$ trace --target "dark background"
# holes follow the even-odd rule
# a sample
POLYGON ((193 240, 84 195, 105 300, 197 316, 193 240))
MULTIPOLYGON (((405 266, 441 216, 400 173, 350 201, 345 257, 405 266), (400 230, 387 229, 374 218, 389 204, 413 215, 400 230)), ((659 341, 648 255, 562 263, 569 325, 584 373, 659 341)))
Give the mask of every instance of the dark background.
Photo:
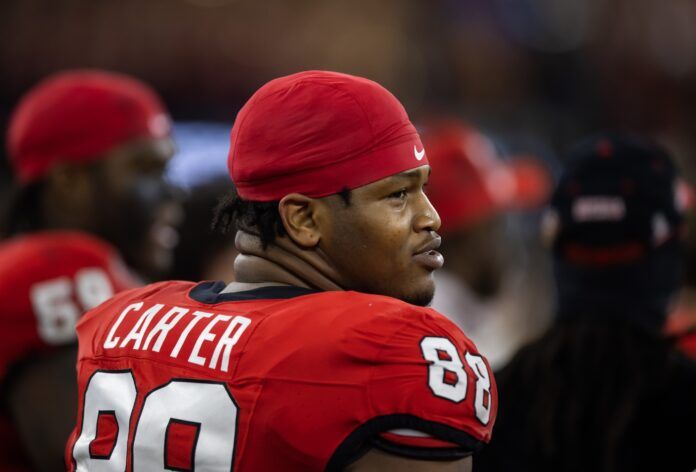
MULTIPOLYGON (((45 75, 64 68, 97 67, 130 73, 150 83, 161 93, 176 120, 210 120, 231 123, 239 107, 258 86, 276 76, 312 68, 330 69, 367 76, 385 85, 402 100, 416 123, 442 111, 469 118, 501 141, 511 152, 533 153, 551 161, 582 135, 603 128, 625 128, 653 135, 671 148, 688 169, 695 148, 696 1, 686 0, 154 0, 2 0, 0 4, 0 123, 5 130, 9 113, 23 92, 45 75)), ((6 172, 6 159, 2 159, 2 172, 6 172)))

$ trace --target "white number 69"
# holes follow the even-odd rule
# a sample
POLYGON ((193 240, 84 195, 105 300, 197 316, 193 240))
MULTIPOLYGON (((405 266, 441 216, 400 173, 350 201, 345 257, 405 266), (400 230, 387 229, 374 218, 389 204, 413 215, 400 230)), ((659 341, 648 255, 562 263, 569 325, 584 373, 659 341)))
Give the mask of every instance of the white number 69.
POLYGON ((98 305, 113 295, 113 289, 109 279, 103 269, 96 267, 83 268, 75 274, 74 290, 79 306, 73 298, 73 281, 68 277, 61 277, 41 282, 32 286, 30 290, 30 297, 33 308, 38 320, 38 332, 41 338, 48 344, 61 344, 75 340, 75 326, 80 315, 84 312, 98 305))

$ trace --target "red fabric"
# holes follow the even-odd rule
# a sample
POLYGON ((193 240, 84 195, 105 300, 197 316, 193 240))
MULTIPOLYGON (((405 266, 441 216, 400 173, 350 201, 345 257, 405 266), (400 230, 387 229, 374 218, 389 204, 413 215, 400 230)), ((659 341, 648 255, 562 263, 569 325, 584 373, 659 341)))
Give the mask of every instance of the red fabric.
POLYGON ((692 359, 696 360, 696 332, 692 332, 683 336, 679 339, 678 345, 681 350, 688 356, 692 359))
MULTIPOLYGON (((84 426, 82 422, 87 385, 95 372, 130 372, 134 381, 135 409, 124 408, 124 418, 144 418, 143 403, 181 379, 198 385, 219 382, 225 385, 236 406, 237 414, 229 416, 228 411, 196 402, 197 394, 186 395, 192 410, 207 411, 210 419, 226 418, 225 424, 236 424, 236 437, 199 438, 199 448, 215 442, 215 453, 226 457, 234 451, 234 470, 302 472, 323 471, 335 450, 350 433, 373 418, 396 414, 409 415, 468 434, 476 441, 489 441, 497 410, 497 393, 492 376, 488 401, 493 402, 489 421, 485 425, 475 417, 476 375, 466 364, 466 397, 457 402, 435 396, 429 387, 430 363, 425 360, 420 346, 425 336, 445 337, 456 347, 459 356, 478 354, 473 343, 451 322, 432 309, 413 306, 388 297, 350 292, 323 292, 289 299, 236 301, 208 304, 195 301, 188 294, 195 284, 183 282, 166 282, 124 293, 87 314, 78 325, 80 348, 78 363, 79 405, 78 423, 66 448, 66 460, 75 471, 74 448, 84 426), (232 317, 218 323, 210 330, 206 325, 217 315, 248 318, 250 322, 231 351, 228 372, 221 371, 221 364, 210 367, 216 346, 232 317), (163 339, 159 352, 154 350, 155 336, 148 343, 147 338, 175 306, 187 310, 163 339), (197 312, 212 314, 185 334, 197 312), (140 331, 139 347, 128 337, 140 331), (183 339, 179 353, 173 356, 174 347, 183 339), (127 307, 143 302, 138 306, 121 317, 127 307), (189 360, 198 357, 202 358, 201 366, 189 360)), ((127 444, 149 453, 154 460, 160 460, 165 444, 139 443, 134 432, 151 431, 162 443, 165 429, 172 419, 195 422, 201 418, 170 418, 165 405, 151 404, 158 413, 157 424, 132 422, 127 444)), ((121 460, 130 472, 132 454, 130 448, 121 460)), ((204 420, 200 432, 210 431, 204 420)), ((195 458, 204 460, 199 449, 195 458)))
POLYGON ((320 197, 359 187, 397 173, 428 164, 427 157, 423 157, 421 141, 404 108, 392 94, 375 82, 362 78, 333 72, 307 71, 276 79, 262 86, 240 110, 231 133, 231 145, 228 161, 229 170, 240 196, 248 200, 261 201, 278 200, 289 193, 296 192, 312 197, 320 197))
POLYGON ((197 439, 199 425, 171 422, 168 427, 166 433, 166 438, 165 465, 167 469, 193 471, 194 467, 195 450, 197 439))
POLYGON ((56 162, 88 162, 101 158, 109 150, 132 139, 151 137, 157 138, 167 136, 170 130, 169 120, 163 106, 154 91, 136 79, 121 74, 86 70, 59 73, 44 80, 28 92, 20 101, 11 118, 7 138, 9 156, 18 180, 24 184, 42 178, 56 162))
POLYGON ((443 234, 474 224, 486 217, 508 209, 532 208, 543 204, 550 194, 551 184, 549 175, 542 164, 531 158, 518 158, 508 163, 500 159, 492 142, 471 126, 457 121, 449 121, 431 125, 422 136, 429 155, 432 171, 427 191, 428 196, 439 214, 442 222, 439 232, 443 234))
POLYGON ((696 309, 689 304, 682 302, 677 307, 668 317, 665 329, 665 334, 677 339, 677 345, 686 355, 695 360, 696 360, 696 309))
POLYGON ((568 262, 581 266, 605 267, 632 262, 640 259, 645 256, 647 249, 644 244, 637 242, 631 242, 606 248, 602 247, 595 247, 577 244, 568 242, 562 245, 561 250, 564 257, 568 262))
MULTIPOLYGON (((75 276, 85 269, 101 269, 108 278, 112 293, 133 287, 135 282, 124 269, 114 250, 108 245, 88 235, 72 232, 42 232, 6 240, 0 246, 0 297, 2 304, 0 311, 0 384, 4 381, 12 365, 34 355, 48 355, 60 345, 73 344, 77 339, 71 323, 76 322, 59 314, 46 320, 53 324, 47 326, 50 333, 64 329, 68 336, 60 341, 54 337, 49 340, 42 338, 40 315, 36 312, 32 297, 35 288, 41 284, 64 280, 68 282, 69 292, 65 297, 57 296, 54 301, 57 305, 75 307, 80 313, 91 307, 81 306, 75 291, 75 276)), ((9 420, 4 414, 0 414, 0 443, 8 447, 0 447, 0 470, 12 470, 12 464, 25 464, 18 437, 9 420)))
POLYGON ((115 416, 112 412, 103 412, 98 415, 97 433, 95 438, 90 445, 90 454, 93 456, 108 458, 111 454, 115 446, 118 430, 118 425, 115 416))
POLYGON ((431 437, 411 436, 389 432, 380 435, 383 439, 397 445, 418 448, 458 448, 456 444, 431 437))

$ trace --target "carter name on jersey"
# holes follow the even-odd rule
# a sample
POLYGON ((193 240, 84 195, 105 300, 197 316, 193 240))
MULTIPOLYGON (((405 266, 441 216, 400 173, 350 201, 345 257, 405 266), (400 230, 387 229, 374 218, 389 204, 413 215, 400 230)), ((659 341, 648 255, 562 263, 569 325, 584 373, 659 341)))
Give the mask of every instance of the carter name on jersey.
POLYGON ((184 359, 193 364, 228 373, 232 350, 251 322, 249 318, 238 315, 227 315, 161 304, 146 305, 140 301, 129 305, 122 311, 106 337, 103 346, 104 350, 123 349, 168 353, 171 358, 184 359))

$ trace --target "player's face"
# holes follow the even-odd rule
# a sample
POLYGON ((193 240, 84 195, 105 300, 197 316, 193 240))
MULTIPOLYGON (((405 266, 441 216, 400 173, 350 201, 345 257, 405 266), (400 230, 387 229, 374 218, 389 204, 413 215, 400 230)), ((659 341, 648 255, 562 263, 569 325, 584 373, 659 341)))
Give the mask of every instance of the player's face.
POLYGON ((173 154, 174 148, 171 139, 149 139, 136 142, 114 151, 105 159, 100 161, 95 181, 99 182, 99 214, 95 215, 100 234, 114 244, 122 253, 126 262, 146 277, 156 279, 169 269, 172 262, 172 251, 178 239, 176 228, 181 217, 181 207, 163 176, 166 164, 173 154))
POLYGON ((416 169, 392 176, 352 191, 350 205, 346 205, 338 196, 327 197, 331 210, 328 214, 327 231, 323 232, 320 247, 336 267, 347 289, 391 296, 418 305, 428 305, 434 294, 433 270, 442 267, 443 257, 436 251, 440 239, 436 232, 440 225, 439 216, 424 193, 430 170, 429 166, 423 166, 416 169))

